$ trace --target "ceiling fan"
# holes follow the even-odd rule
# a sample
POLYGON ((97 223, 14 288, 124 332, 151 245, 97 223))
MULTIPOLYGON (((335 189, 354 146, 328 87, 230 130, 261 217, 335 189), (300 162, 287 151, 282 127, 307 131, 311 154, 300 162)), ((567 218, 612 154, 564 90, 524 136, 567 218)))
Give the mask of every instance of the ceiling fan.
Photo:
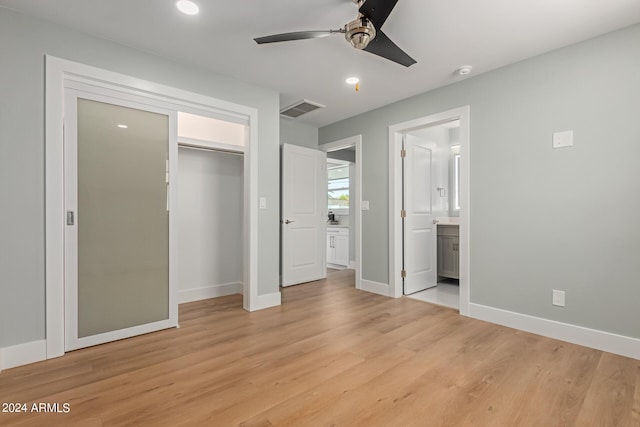
POLYGON ((358 18, 348 23, 342 29, 321 31, 305 31, 285 33, 256 38, 254 40, 259 44, 325 37, 336 33, 344 34, 346 39, 354 47, 382 57, 407 67, 417 62, 391 41, 381 28, 395 6, 398 0, 352 0, 358 7, 358 18))

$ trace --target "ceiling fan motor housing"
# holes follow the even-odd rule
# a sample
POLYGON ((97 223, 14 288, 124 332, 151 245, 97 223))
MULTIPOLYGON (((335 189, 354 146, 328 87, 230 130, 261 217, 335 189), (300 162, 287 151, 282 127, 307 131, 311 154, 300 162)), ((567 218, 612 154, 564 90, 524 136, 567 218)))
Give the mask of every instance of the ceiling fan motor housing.
POLYGON ((358 49, 365 49, 370 42, 376 37, 376 30, 372 22, 362 15, 361 16, 345 25, 345 38, 350 42, 352 46, 358 49))

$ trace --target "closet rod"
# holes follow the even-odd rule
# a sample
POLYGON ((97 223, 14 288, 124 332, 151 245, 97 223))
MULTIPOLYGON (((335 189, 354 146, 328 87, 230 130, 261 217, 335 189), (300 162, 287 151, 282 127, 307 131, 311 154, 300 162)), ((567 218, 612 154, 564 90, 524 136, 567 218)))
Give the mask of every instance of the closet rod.
POLYGON ((188 144, 180 143, 178 145, 179 148, 185 148, 205 151, 214 152, 218 152, 235 155, 242 156, 244 156, 244 154, 245 153, 236 151, 221 149, 220 148, 206 147, 192 145, 188 144))

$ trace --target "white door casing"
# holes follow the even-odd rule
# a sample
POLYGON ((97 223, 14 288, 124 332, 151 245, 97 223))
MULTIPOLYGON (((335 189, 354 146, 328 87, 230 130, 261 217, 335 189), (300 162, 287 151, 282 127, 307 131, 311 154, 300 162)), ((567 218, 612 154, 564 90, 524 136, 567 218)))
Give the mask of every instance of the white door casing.
MULTIPOLYGON (((64 237, 65 233, 63 143, 64 89, 72 85, 87 84, 107 90, 114 89, 133 98, 143 98, 146 105, 161 105, 170 109, 227 119, 248 124, 249 130, 246 135, 244 170, 245 174, 244 186, 245 192, 244 239, 245 257, 243 303, 248 312, 280 304, 279 294, 258 295, 258 159, 258 109, 222 100, 133 77, 46 55, 45 113, 45 199, 46 221, 45 225, 46 349, 46 359, 62 356, 65 352, 64 289, 64 237)), ((171 170, 177 170, 177 157, 174 165, 170 159, 170 175, 177 176, 171 170)), ((170 255, 170 263, 176 258, 170 255)), ((172 196, 170 202, 178 199, 172 196)))
POLYGON ((320 279, 326 277, 326 231, 327 193, 326 152, 283 143, 282 152, 282 211, 281 224, 282 246, 282 286, 288 286, 320 279))
POLYGON ((470 310, 470 300, 471 278, 469 261, 470 241, 470 193, 469 189, 470 177, 470 105, 461 107, 404 122, 390 125, 388 137, 389 146, 389 241, 391 245, 389 255, 389 296, 398 298, 403 295, 401 274, 402 266, 402 249, 403 243, 402 222, 399 213, 402 208, 402 171, 401 158, 399 154, 402 147, 402 135, 407 132, 427 126, 432 126, 460 119, 460 208, 459 245, 460 291, 459 298, 460 306, 459 313, 468 317, 470 310))
POLYGON ((406 216, 404 220, 404 263, 403 268, 405 272, 404 285, 404 294, 411 294, 435 286, 437 281, 436 272, 436 227, 434 223, 433 200, 433 166, 435 145, 404 134, 404 149, 406 154, 403 159, 404 179, 404 193, 403 197, 406 216))

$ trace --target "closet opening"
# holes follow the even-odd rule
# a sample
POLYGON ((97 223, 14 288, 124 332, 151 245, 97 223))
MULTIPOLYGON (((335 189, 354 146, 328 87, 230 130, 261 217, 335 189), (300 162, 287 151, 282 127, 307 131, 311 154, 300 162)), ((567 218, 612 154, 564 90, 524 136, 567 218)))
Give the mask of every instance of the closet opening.
POLYGON ((244 142, 246 138, 246 124, 178 111, 178 247, 177 251, 178 277, 178 302, 184 303, 234 294, 243 294, 244 250, 244 142))

